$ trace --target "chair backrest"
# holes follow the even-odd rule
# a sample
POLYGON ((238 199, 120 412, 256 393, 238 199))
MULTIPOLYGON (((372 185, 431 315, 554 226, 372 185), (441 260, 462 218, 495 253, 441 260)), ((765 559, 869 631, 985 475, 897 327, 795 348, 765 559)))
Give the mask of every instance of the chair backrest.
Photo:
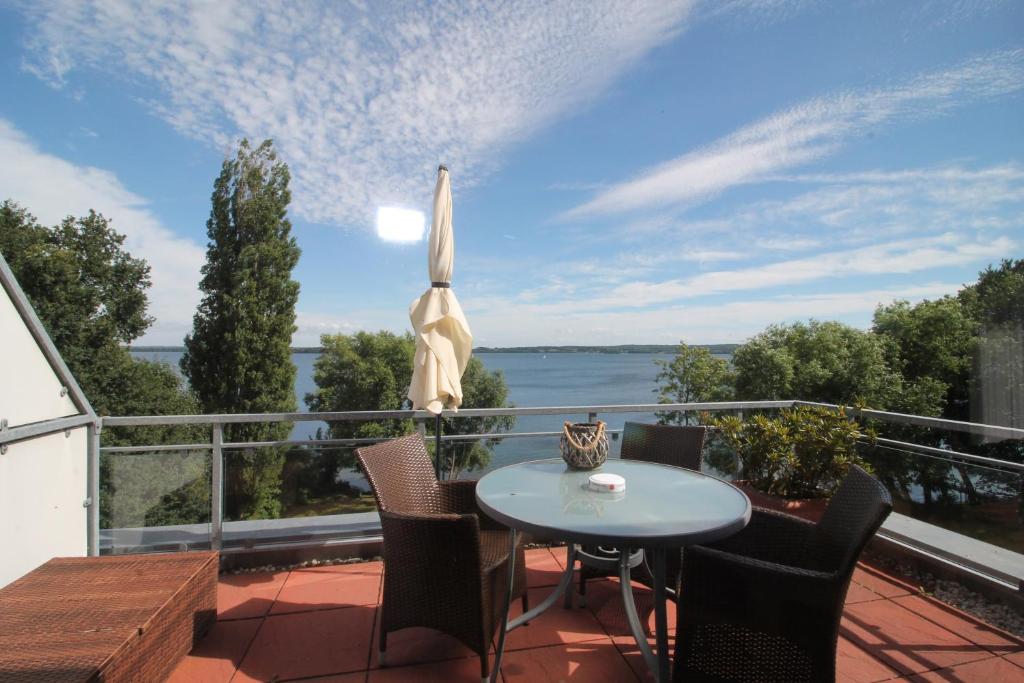
POLYGON ((816 553, 821 570, 842 573, 851 572, 862 550, 892 510, 891 495, 880 482, 856 465, 851 465, 849 471, 825 511, 817 527, 819 553, 816 553))
POLYGON ((371 486, 379 509, 384 511, 414 514, 437 513, 442 511, 439 486, 432 463, 420 434, 413 434, 400 438, 356 449, 357 458, 371 486))
POLYGON ((699 426, 681 426, 625 422, 621 452, 622 459, 630 459, 681 467, 697 471, 701 470, 702 453, 707 427, 699 426))

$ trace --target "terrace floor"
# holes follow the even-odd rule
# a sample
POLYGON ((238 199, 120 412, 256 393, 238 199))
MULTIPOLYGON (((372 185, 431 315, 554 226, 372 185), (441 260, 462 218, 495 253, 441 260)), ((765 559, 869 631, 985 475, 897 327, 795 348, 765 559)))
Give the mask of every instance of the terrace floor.
MULTIPOLYGON (((447 636, 425 629, 407 629, 389 637, 389 668, 379 668, 376 655, 376 622, 381 591, 382 563, 369 563, 312 567, 280 572, 221 576, 219 588, 219 621, 173 674, 171 681, 283 681, 303 679, 339 683, 377 683, 414 680, 421 683, 479 681, 479 661, 472 652, 447 636)), ((850 587, 838 646, 838 680, 862 682, 890 680, 935 681, 1024 681, 1024 642, 920 594, 913 587, 868 566, 859 566, 850 587)), ((526 626, 510 633, 501 672, 505 681, 588 681, 608 682, 649 680, 641 656, 630 636, 615 579, 588 582, 588 606, 565 610, 557 605, 526 626)), ((527 550, 531 603, 537 605, 558 579, 564 565, 565 548, 527 550)), ((650 592, 637 585, 639 607, 653 628, 650 592)), ((670 647, 675 623, 674 604, 669 603, 670 647)))

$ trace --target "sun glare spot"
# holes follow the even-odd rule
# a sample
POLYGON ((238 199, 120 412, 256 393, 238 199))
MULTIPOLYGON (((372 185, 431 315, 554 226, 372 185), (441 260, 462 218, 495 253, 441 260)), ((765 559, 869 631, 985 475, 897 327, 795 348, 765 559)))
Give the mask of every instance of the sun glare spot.
POLYGON ((379 237, 383 240, 391 242, 416 242, 422 239, 425 226, 425 217, 421 211, 392 207, 379 207, 377 214, 377 230, 379 237))

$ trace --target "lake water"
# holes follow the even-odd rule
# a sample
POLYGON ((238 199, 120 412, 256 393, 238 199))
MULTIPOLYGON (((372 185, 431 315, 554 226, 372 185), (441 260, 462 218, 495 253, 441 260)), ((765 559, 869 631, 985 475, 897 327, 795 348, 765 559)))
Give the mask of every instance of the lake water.
MULTIPOLYGON (((489 371, 502 371, 509 390, 509 402, 518 407, 559 406, 656 403, 656 359, 669 360, 671 354, 535 353, 478 353, 478 357, 489 371)), ((505 440, 495 448, 491 467, 533 458, 557 456, 557 437, 505 440)), ((313 367, 318 353, 293 353, 293 360, 297 367, 296 394, 300 411, 306 412, 304 395, 314 390, 313 367)), ((564 420, 585 421, 586 414, 543 416, 520 417, 512 430, 522 432, 559 431, 564 420)), ((619 414, 600 415, 610 429, 620 429, 626 420, 651 422, 656 418, 651 414, 619 414)), ((177 370, 181 352, 132 351, 136 357, 167 363, 177 370)), ((292 434, 293 439, 311 438, 317 428, 325 426, 322 422, 297 422, 292 434)), ((617 449, 617 441, 612 441, 613 454, 617 449)))

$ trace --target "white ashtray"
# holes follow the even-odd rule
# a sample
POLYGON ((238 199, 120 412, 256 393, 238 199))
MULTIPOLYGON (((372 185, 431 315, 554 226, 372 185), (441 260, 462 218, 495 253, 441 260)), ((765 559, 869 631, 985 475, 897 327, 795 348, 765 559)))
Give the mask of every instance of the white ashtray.
POLYGON ((594 491, 609 493, 617 493, 625 491, 626 483, 624 477, 611 473, 598 473, 590 476, 588 482, 588 488, 594 491))

